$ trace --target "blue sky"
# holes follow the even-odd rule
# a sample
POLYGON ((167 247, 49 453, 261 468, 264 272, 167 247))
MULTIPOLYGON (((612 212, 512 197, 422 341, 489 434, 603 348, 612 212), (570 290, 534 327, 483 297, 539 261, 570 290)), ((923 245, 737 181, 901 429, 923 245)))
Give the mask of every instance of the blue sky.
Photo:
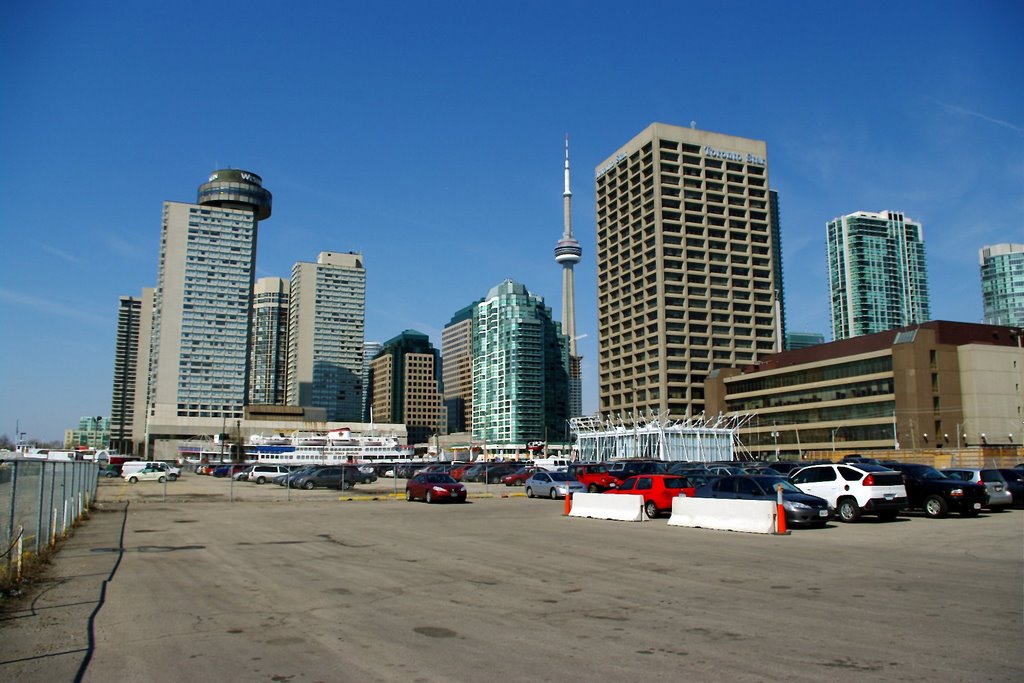
POLYGON ((788 329, 830 333, 824 235, 825 221, 856 210, 899 210, 924 224, 933 319, 981 322, 977 251, 984 244, 1024 240, 1024 6, 1019 2, 591 2, 166 3, 56 2, 15 3, 4 10, 0 26, 0 229, 3 235, 0 433, 57 439, 83 415, 109 415, 117 300, 156 283, 161 202, 194 201, 197 186, 217 167, 243 168, 260 174, 274 197, 274 215, 260 227, 257 276, 288 276, 294 261, 313 261, 320 250, 362 251, 367 269, 367 338, 383 341, 408 328, 423 331, 439 346, 441 329, 453 313, 508 276, 544 297, 560 319, 560 272, 552 250, 562 231, 562 163, 564 134, 571 135, 575 232, 585 252, 576 272, 577 324, 585 367, 584 409, 597 409, 594 167, 654 120, 767 141, 770 184, 780 192, 788 329))

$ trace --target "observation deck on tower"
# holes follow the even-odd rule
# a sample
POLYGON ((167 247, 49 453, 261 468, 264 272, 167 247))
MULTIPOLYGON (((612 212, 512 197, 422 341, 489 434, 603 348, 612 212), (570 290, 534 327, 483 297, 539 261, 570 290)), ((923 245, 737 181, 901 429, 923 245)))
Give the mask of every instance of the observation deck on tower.
POLYGON ((220 169, 212 173, 207 182, 199 186, 197 204, 252 211, 257 221, 263 220, 271 216, 272 202, 272 194, 262 186, 262 178, 254 173, 237 169, 220 169))
POLYGON ((575 264, 580 262, 582 254, 582 250, 580 244, 575 238, 570 237, 561 239, 556 245, 554 250, 556 261, 560 264, 575 264))

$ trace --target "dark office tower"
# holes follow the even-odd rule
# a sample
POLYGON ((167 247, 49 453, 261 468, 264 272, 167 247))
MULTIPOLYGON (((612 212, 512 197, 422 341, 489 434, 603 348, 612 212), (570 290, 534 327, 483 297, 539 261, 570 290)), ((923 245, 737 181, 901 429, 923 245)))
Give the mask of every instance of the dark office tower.
POLYGON ((777 330, 778 328, 776 351, 780 352, 784 350, 786 335, 786 315, 783 270, 783 256, 781 240, 781 230, 779 200, 777 191, 769 189, 769 213, 772 245, 775 282, 774 300, 777 330))
POLYGON ((132 453, 132 433, 134 413, 136 378, 136 368, 140 337, 140 320, 142 309, 142 299, 123 295, 119 300, 117 331, 115 350, 112 403, 110 423, 110 448, 119 453, 132 453))
POLYGON ((442 431, 441 417, 442 411, 440 387, 440 357, 438 351, 432 347, 426 335, 413 330, 407 330, 383 344, 381 351, 371 363, 370 378, 370 399, 375 421, 406 425, 409 443, 414 444, 424 443, 442 431))
POLYGON ((250 383, 249 404, 283 405, 285 400, 288 330, 289 280, 277 277, 268 277, 257 280, 254 289, 252 334, 250 364, 250 383))
POLYGON ((678 418, 700 415, 704 410, 704 380, 712 370, 751 363, 776 349, 778 332, 773 302, 777 285, 769 205, 766 144, 762 141, 657 123, 646 128, 597 167, 596 183, 599 368, 599 408, 604 415, 643 415, 660 412, 678 418))
POLYGON ((248 373, 250 352, 252 303, 258 223, 271 215, 271 193, 263 188, 260 176, 246 171, 227 169, 215 171, 199 188, 197 203, 164 202, 157 287, 155 293, 151 347, 148 416, 161 418, 200 417, 231 419, 242 418, 249 388, 248 373))

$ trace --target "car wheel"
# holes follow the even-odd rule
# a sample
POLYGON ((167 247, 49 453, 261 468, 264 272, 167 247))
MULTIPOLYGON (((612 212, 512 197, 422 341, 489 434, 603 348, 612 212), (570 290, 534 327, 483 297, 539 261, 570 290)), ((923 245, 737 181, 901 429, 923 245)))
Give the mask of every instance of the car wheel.
POLYGON ((166 481, 166 477, 162 475, 156 480, 160 483, 164 483, 166 481))
POLYGON ((890 522, 895 520, 898 515, 898 511, 885 511, 877 513, 877 517, 882 521, 890 522))
POLYGON ((261 476, 256 479, 256 483, 257 485, 261 485, 265 483, 266 482, 266 478, 261 476))
POLYGON ((134 476, 130 477, 129 476, 128 482, 133 484, 138 482, 138 478, 134 476))
POLYGON ((413 497, 411 491, 412 490, 406 489, 405 493, 405 497, 406 501, 413 501, 413 497))
POLYGON ((837 509, 837 515, 840 521, 847 523, 852 523, 858 520, 860 516, 860 509, 855 499, 849 498, 844 498, 838 502, 837 509))
POLYGON ((929 496, 924 502, 923 508, 926 516, 932 518, 940 518, 946 516, 948 509, 948 507, 944 499, 940 496, 929 496))
POLYGON ((173 474, 169 474, 171 475, 168 475, 169 481, 175 481, 178 479, 178 475, 173 474))
POLYGON ((599 493, 599 487, 595 484, 591 484, 588 488, 588 492, 591 493, 599 493))
POLYGON ((529 499, 534 497, 534 495, 532 487, 527 487, 526 490, 526 495, 529 499))
POLYGON ((432 493, 431 491, 427 491, 425 495, 425 499, 426 503, 430 504, 434 502, 432 493))
POLYGON ((556 500, 558 497, 558 493, 556 489, 557 488, 552 487, 549 492, 549 495, 552 500, 556 500))
POLYGON ((645 505, 645 511, 647 515, 650 519, 655 519, 659 513, 654 501, 648 501, 645 505))
POLYGON ((307 481, 301 486, 306 490, 311 490, 315 488, 315 483, 312 481, 307 481))

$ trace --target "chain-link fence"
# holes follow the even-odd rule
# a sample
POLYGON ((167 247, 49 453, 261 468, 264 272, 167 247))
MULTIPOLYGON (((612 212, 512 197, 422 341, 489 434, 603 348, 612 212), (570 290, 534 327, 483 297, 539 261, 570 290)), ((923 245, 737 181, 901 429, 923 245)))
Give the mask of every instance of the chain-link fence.
POLYGON ((85 461, 61 462, 20 460, 0 460, 0 561, 0 570, 19 565, 24 553, 39 553, 53 546, 89 508, 95 498, 98 476, 98 463, 85 461))

